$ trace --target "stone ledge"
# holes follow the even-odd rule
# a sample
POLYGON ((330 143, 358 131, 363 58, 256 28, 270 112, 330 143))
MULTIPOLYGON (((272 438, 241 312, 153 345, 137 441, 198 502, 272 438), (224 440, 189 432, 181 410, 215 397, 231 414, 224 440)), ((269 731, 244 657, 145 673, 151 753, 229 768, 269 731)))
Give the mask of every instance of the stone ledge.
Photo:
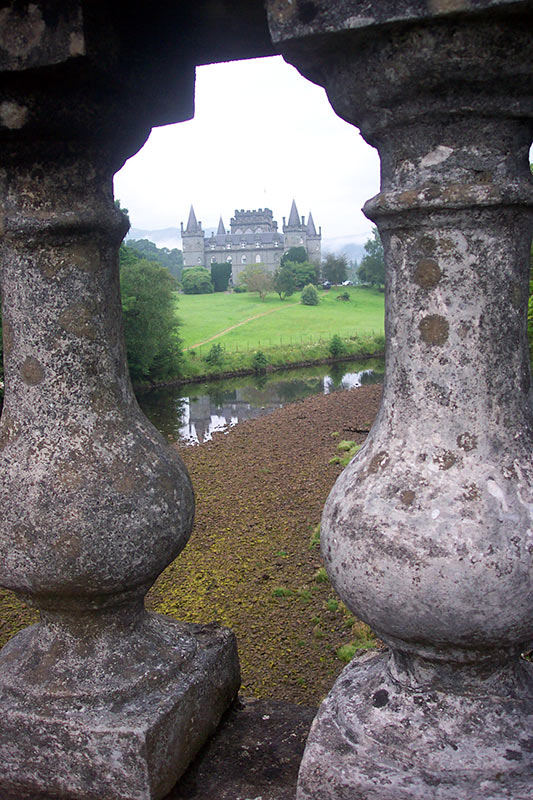
POLYGON ((259 800, 294 800, 299 766, 310 726, 317 709, 280 702, 265 700, 254 700, 239 698, 223 718, 214 736, 203 749, 173 790, 164 800, 259 800))

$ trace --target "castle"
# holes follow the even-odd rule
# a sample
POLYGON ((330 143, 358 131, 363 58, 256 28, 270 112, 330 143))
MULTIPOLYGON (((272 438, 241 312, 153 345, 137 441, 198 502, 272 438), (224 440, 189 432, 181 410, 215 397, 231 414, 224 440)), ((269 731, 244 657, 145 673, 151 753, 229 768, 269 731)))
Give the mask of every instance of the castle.
POLYGON ((304 216, 300 217, 294 200, 293 200, 288 221, 283 216, 283 233, 278 232, 278 224, 273 218, 271 209, 245 210, 235 210, 235 215, 230 221, 230 230, 227 232, 221 217, 219 222, 217 232, 206 238, 200 222, 196 218, 192 204, 186 228, 181 224, 181 231, 184 268, 200 265, 209 268, 211 263, 221 263, 225 261, 232 264, 232 281, 236 284, 240 272, 249 264, 260 263, 272 271, 279 265, 282 256, 289 248, 303 246, 307 251, 309 260, 319 264, 321 257, 321 227, 317 233, 312 214, 309 213, 306 224, 304 216))

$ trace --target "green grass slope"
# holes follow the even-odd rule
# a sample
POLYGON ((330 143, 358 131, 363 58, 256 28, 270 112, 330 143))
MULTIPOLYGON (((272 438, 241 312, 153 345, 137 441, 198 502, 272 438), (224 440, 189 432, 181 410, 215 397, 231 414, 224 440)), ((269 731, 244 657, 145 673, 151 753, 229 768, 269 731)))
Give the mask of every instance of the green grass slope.
POLYGON ((214 341, 231 351, 273 347, 302 341, 313 342, 330 339, 335 333, 344 338, 372 333, 383 334, 384 320, 384 295, 373 289, 354 287, 343 287, 320 293, 320 302, 318 306, 304 306, 299 301, 299 293, 283 301, 276 295, 270 293, 263 302, 256 294, 243 294, 179 295, 178 306, 181 323, 180 334, 186 348, 212 340, 200 348, 202 352, 208 350, 214 341), (347 290, 350 296, 350 301, 338 300, 339 295, 347 290))

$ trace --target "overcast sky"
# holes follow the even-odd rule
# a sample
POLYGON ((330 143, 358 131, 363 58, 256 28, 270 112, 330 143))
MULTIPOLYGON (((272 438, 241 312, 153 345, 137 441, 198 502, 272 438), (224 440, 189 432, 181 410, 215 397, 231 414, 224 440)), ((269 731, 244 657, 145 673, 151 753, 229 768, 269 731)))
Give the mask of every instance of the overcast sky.
POLYGON ((282 215, 288 217, 292 198, 296 200, 300 215, 307 215, 311 209, 317 227, 321 224, 323 238, 346 237, 361 243, 367 239, 372 225, 360 211, 364 202, 379 190, 379 161, 376 151, 364 142, 357 130, 337 117, 331 108, 323 90, 304 79, 279 57, 198 67, 197 72, 195 118, 190 121, 154 129, 144 148, 128 161, 115 178, 115 196, 129 209, 132 226, 143 229, 160 229, 186 223, 191 202, 204 228, 216 226, 221 213, 226 227, 236 208, 270 207, 281 227, 282 215))

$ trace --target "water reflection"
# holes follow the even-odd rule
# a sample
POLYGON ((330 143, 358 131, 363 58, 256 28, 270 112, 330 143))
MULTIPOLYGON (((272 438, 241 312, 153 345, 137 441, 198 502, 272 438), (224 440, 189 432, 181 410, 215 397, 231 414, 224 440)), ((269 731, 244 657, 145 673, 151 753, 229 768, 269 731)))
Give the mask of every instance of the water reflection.
POLYGON ((365 384, 382 382, 384 369, 383 360, 377 360, 328 365, 286 371, 259 376, 250 376, 155 390, 139 396, 139 402, 144 412, 157 428, 172 441, 181 441, 188 444, 195 444, 209 440, 215 432, 226 430, 241 421, 259 417, 290 402, 316 394, 328 394, 334 391, 351 389, 365 384))

